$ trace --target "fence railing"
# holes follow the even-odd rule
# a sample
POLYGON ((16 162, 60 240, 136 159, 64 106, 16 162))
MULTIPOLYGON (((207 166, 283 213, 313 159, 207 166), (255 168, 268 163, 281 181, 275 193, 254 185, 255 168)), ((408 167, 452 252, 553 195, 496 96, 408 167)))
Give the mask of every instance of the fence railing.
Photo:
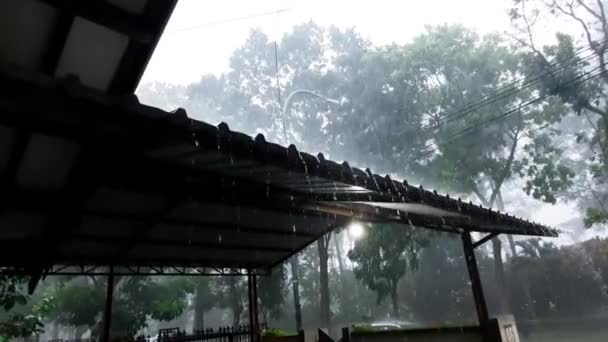
MULTIPOLYGON (((216 330, 212 329, 198 330, 190 334, 178 328, 160 329, 158 335, 157 342, 200 342, 204 341, 215 342, 249 342, 252 331, 249 325, 242 325, 236 327, 232 326, 228 327, 221 327, 216 330)), ((266 324, 261 324, 260 329, 266 329, 266 324)), ((257 335, 260 331, 253 331, 257 335)))
MULTIPOLYGON (((247 324, 235 327, 231 326, 221 327, 217 329, 211 329, 199 330, 189 333, 176 327, 174 328, 159 329, 158 334, 153 336, 145 336, 143 335, 131 337, 112 337, 111 342, 252 342, 250 339, 252 332, 251 328, 247 324)), ((47 342, 96 342, 96 339, 54 339, 52 340, 47 340, 47 342)), ((261 324, 258 331, 253 331, 255 334, 259 334, 262 330, 267 328, 266 324, 261 324)))

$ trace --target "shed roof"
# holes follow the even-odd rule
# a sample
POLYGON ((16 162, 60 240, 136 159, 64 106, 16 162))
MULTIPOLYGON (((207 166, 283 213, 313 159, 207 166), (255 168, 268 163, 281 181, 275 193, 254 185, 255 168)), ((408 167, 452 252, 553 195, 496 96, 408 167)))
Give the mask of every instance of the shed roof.
POLYGON ((469 231, 547 236, 555 236, 557 232, 544 226, 469 203, 364 170, 299 151, 292 145, 285 147, 266 141, 263 135, 253 137, 230 130, 226 123, 215 126, 189 118, 183 109, 169 112, 139 104, 135 95, 112 96, 81 84, 77 79, 69 77, 59 80, 27 72, 5 71, 0 77, 0 88, 5 89, 0 96, 0 172, 3 190, 0 219, 0 259, 13 266, 68 265, 193 266, 267 268, 276 265, 328 232, 353 220, 388 222, 456 232, 469 231))

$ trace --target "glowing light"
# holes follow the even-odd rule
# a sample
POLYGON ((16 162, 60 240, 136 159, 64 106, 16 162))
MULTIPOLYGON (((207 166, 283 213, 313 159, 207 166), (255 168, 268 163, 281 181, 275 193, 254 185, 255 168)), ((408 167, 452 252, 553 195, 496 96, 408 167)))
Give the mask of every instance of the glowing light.
POLYGON ((365 231, 365 227, 359 222, 352 222, 349 226, 348 228, 348 232, 351 237, 356 240, 358 240, 364 237, 366 232, 365 231))

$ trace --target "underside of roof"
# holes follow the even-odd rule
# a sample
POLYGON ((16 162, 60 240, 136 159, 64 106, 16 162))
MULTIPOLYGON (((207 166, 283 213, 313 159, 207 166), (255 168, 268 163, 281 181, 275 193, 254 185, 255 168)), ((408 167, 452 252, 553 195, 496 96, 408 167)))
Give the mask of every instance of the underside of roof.
POLYGON ((178 0, 92 0, 88 1, 70 0, 1 0, 0 5, 0 65, 13 66, 57 77, 76 75, 84 85, 111 94, 126 94, 134 92, 175 5, 178 0))
POLYGON ((133 92, 176 1, 59 1, 11 0, 0 3, 0 47, 0 199, 0 266, 48 270, 54 265, 77 265, 129 267, 141 268, 150 267, 206 267, 252 269, 265 269, 277 265, 330 231, 354 220, 403 224, 405 229, 420 227, 456 232, 471 231, 546 236, 556 236, 554 230, 417 187, 363 170, 298 151, 295 146, 283 147, 266 141, 262 134, 254 138, 231 130, 226 123, 215 126, 190 119, 183 108, 170 113, 140 104, 133 92))

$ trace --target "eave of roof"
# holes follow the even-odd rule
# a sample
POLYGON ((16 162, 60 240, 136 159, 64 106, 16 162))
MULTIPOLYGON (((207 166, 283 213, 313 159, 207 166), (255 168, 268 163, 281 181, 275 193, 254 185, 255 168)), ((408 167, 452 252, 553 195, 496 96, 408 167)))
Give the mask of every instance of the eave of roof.
POLYGON ((345 216, 348 211, 357 213, 351 217, 367 220, 412 223, 431 228, 545 236, 557 236, 557 231, 536 223, 483 207, 418 187, 377 174, 368 169, 364 170, 352 167, 346 162, 340 164, 324 158, 323 154, 313 155, 298 151, 294 144, 287 147, 268 142, 261 133, 254 138, 238 132, 231 131, 226 123, 215 126, 188 118, 183 108, 171 113, 139 104, 135 96, 116 98, 82 86, 74 78, 58 82, 43 78, 25 80, 21 77, 13 75, 1 80, 10 83, 8 95, 15 99, 36 97, 38 101, 26 103, 13 114, 4 115, 1 122, 16 125, 25 125, 30 129, 72 138, 90 143, 102 138, 104 146, 109 146, 108 135, 112 135, 116 144, 131 144, 122 148, 141 153, 144 159, 164 165, 172 165, 195 174, 199 172, 213 173, 242 179, 244 183, 272 186, 276 204, 290 197, 293 207, 345 216), (413 204, 442 211, 447 215, 431 215, 411 210, 413 204), (212 165, 197 165, 196 157, 211 152, 216 160, 212 165), (410 209, 394 207, 396 203, 410 204, 410 209), (83 112, 87 112, 87 122, 81 120, 83 112), (27 117, 22 115, 24 111, 31 114, 27 117))

